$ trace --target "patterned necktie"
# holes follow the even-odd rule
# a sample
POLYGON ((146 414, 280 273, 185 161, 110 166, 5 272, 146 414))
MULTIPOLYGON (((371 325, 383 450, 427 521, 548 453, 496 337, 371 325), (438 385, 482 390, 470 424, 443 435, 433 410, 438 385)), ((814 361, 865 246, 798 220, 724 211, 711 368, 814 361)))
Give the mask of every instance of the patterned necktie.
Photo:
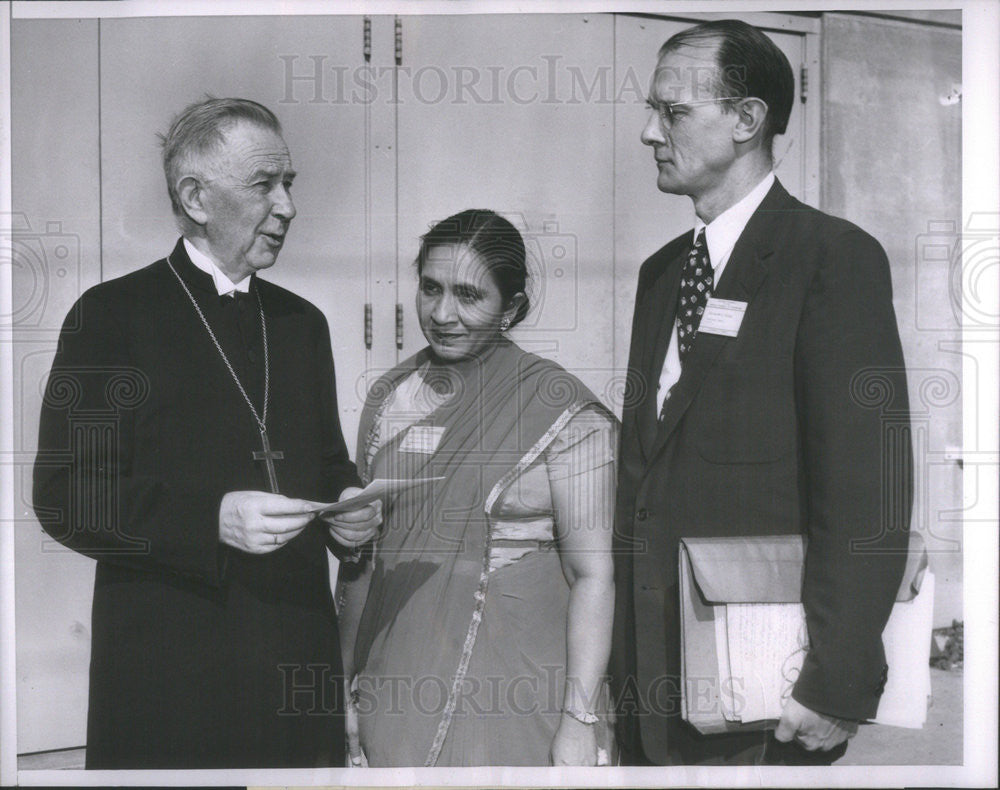
MULTIPOLYGON (((714 274, 710 261, 705 236, 705 229, 702 228, 682 268, 680 282, 676 322, 679 357, 682 365, 693 344, 708 298, 712 292, 714 280, 714 274)), ((669 391, 663 401, 658 420, 663 421, 670 395, 669 391)))
POLYGON ((679 357, 682 363, 692 347, 708 298, 712 292, 714 279, 705 238, 705 229, 702 228, 686 260, 681 273, 678 308, 676 320, 679 357))

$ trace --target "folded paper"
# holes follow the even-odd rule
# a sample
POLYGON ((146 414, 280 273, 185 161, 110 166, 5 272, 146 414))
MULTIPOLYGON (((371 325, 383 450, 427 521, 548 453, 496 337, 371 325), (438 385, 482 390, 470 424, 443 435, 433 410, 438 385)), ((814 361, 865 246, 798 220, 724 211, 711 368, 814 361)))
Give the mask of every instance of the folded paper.
MULTIPOLYGON (((762 537, 682 539, 679 552, 682 668, 682 705, 684 718, 701 732, 713 733, 770 727, 779 718, 810 646, 801 595, 805 540, 801 535, 762 537)), ((930 689, 929 658, 935 580, 927 568, 927 554, 919 535, 913 533, 903 579, 883 637, 889 674, 874 723, 916 728, 923 726, 930 689)))
POLYGON ((311 512, 322 515, 339 513, 354 510, 372 503, 377 500, 383 500, 390 496, 394 496, 406 490, 444 479, 444 477, 433 477, 414 479, 375 479, 358 494, 345 500, 334 503, 316 503, 311 512))

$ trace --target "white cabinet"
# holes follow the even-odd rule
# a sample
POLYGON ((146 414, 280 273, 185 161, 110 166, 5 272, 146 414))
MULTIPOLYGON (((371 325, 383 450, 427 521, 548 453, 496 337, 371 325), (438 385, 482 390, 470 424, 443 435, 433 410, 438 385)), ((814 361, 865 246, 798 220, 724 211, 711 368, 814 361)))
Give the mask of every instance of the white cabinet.
MULTIPOLYGON (((62 232, 80 240, 79 277, 56 277, 52 268, 41 271, 50 304, 63 305, 49 332, 16 334, 20 378, 15 384, 22 456, 16 506, 23 517, 16 548, 19 753, 82 746, 85 735, 91 561, 68 552, 50 552, 51 544, 30 515, 30 476, 41 389, 63 312, 85 286, 143 267, 169 251, 176 237, 160 164, 156 133, 165 131, 173 114, 204 95, 252 97, 278 114, 298 172, 293 193, 298 212, 278 265, 264 275, 317 303, 329 319, 337 368, 339 408, 351 448, 368 380, 424 345, 414 314, 418 238, 433 222, 465 208, 490 208, 505 214, 526 233, 534 310, 513 335, 524 347, 564 364, 619 413, 636 277, 641 260, 692 224, 690 201, 658 193, 650 150, 639 143, 648 78, 660 43, 691 20, 608 14, 438 16, 145 17, 92 20, 16 20, 12 36, 14 205, 34 227, 58 220, 62 232)), ((816 203, 818 116, 813 104, 797 102, 787 136, 778 140, 779 175, 791 192, 816 203)), ((815 48, 814 20, 765 14, 746 18, 764 26, 788 55, 798 78, 815 48)), ((37 274, 14 269, 15 292, 37 274)))

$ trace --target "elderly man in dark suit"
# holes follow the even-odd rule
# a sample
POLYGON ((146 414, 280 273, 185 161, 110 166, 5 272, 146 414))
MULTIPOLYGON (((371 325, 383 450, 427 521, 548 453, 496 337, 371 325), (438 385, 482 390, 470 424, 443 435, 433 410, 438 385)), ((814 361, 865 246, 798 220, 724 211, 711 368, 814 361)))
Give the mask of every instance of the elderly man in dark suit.
POLYGON ((655 157, 659 190, 692 197, 697 226, 654 253, 641 267, 628 362, 635 396, 624 412, 617 512, 617 602, 613 673, 621 708, 619 733, 627 760, 637 763, 827 763, 840 756, 859 721, 874 716, 887 673, 881 637, 904 567, 912 494, 909 438, 887 446, 882 413, 863 397, 864 382, 875 376, 886 393, 887 409, 906 415, 908 406, 903 360, 891 298, 890 268, 880 244, 856 226, 808 207, 790 196, 773 175, 772 138, 784 132, 793 102, 794 80, 787 58, 762 32, 740 21, 717 21, 682 31, 663 44, 651 84, 649 120, 641 136, 655 157), (679 718, 678 541, 683 537, 772 535, 802 533, 808 538, 802 594, 811 646, 775 734, 698 735, 679 718))
POLYGON ((191 105, 176 118, 163 140, 167 188, 182 236, 167 256, 126 276, 99 284, 84 293, 64 327, 43 402, 33 501, 42 527, 63 544, 97 560, 93 609, 86 767, 90 769, 308 767, 344 764, 342 669, 326 549, 350 549, 372 536, 381 518, 377 506, 360 507, 324 523, 313 514, 314 503, 357 493, 359 480, 340 431, 330 338, 326 320, 311 303, 257 276, 276 262, 295 211, 290 191, 295 172, 276 117, 266 107, 246 99, 210 99, 191 105))

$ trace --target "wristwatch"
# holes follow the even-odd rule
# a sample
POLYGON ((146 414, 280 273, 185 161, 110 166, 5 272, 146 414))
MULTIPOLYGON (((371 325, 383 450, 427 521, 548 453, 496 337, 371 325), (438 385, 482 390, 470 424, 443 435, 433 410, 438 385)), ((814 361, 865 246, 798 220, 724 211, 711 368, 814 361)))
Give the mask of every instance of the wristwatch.
POLYGON ((594 713, 581 711, 571 708, 564 708, 562 712, 579 722, 584 724, 591 725, 596 724, 599 720, 598 716, 594 713))

